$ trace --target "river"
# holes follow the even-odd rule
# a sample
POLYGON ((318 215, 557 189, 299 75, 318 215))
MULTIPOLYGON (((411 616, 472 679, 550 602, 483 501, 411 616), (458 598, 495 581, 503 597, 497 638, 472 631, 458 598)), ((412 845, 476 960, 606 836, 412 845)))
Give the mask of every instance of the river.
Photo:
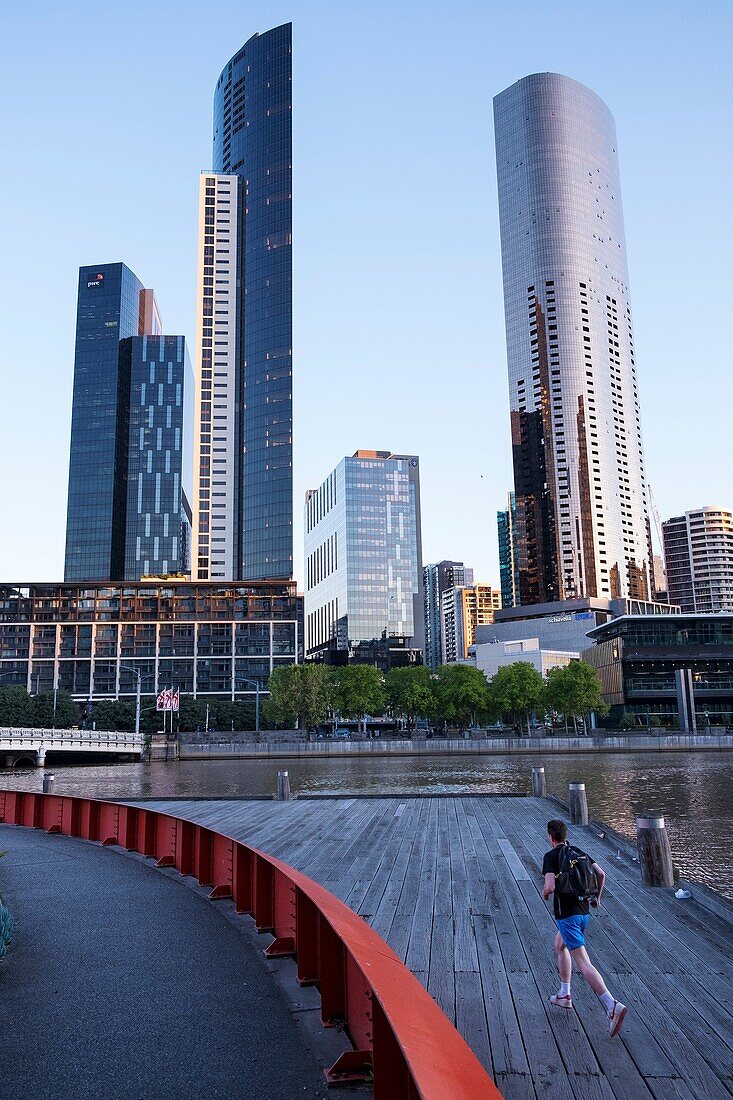
MULTIPOLYGON (((566 798, 569 781, 586 782, 590 814, 631 839, 635 815, 648 812, 665 815, 675 862, 684 876, 704 882, 733 900, 733 753, 692 753, 606 754, 549 754, 542 761, 536 757, 421 757, 331 758, 279 760, 195 761, 173 763, 55 766, 55 792, 101 798, 247 797, 274 793, 278 769, 288 767, 293 793, 384 794, 520 792, 529 789, 532 765, 545 765, 548 792, 566 798)), ((0 770, 0 788, 41 790, 42 770, 0 770)))

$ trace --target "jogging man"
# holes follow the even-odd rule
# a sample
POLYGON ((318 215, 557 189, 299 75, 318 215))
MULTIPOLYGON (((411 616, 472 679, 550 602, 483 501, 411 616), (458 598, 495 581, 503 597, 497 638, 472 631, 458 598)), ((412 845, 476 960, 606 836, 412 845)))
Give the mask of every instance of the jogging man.
MULTIPOLYGON (((562 820, 553 819, 548 822, 547 829, 551 848, 542 859, 544 880, 543 897, 546 901, 552 894, 554 913, 558 931, 554 943, 560 980, 560 991, 550 997, 551 1004, 562 1009, 572 1009, 571 980, 573 962, 591 988, 598 996, 607 1014, 609 1035, 616 1036, 620 1030, 628 1008, 610 994, 601 975, 591 962, 586 950, 584 931, 589 920, 590 900, 572 893, 563 893, 556 889, 556 876, 562 871, 563 849, 567 844, 567 826, 562 820)), ((600 903, 606 875, 598 863, 592 862, 598 889, 597 897, 590 899, 595 907, 600 903)), ((573 850, 586 856, 581 850, 574 847, 573 850)))

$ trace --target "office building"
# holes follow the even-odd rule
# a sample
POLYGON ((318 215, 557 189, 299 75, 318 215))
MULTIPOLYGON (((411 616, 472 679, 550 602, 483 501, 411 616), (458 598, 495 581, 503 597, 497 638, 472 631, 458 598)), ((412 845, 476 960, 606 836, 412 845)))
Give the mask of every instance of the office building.
POLYGON ((443 560, 436 564, 425 565, 423 572, 425 650, 424 651, 424 663, 434 671, 442 662, 441 602, 443 594, 449 589, 473 584, 473 570, 467 567, 461 562, 443 560))
POLYGON ((509 492, 507 509, 497 511, 497 523, 499 552, 500 580, 502 607, 506 608, 519 606, 521 602, 519 575, 517 560, 516 501, 514 492, 509 492))
POLYGON ((183 336, 162 336, 162 327, 153 291, 147 290, 127 266, 119 263, 80 268, 79 280, 65 559, 65 580, 139 580, 144 573, 190 571, 190 486, 193 380, 183 336))
POLYGON ((292 577, 292 402, 291 25, 287 24, 249 39, 224 67, 216 86, 214 100, 213 172, 201 176, 197 340, 198 418, 195 538, 199 579, 252 580, 292 577))
POLYGON ((178 687, 182 694, 226 697, 234 700, 254 697, 258 684, 265 690, 273 668, 296 662, 299 645, 299 603, 294 582, 261 582, 244 585, 225 585, 156 579, 140 583, 0 584, 0 674, 3 684, 20 684, 32 693, 63 689, 79 700, 134 698, 139 670, 143 695, 155 695, 165 687, 178 687))
POLYGON ((525 77, 495 98, 494 109, 517 531, 516 551, 521 605, 584 597, 649 599, 652 595, 647 500, 615 127, 610 111, 593 92, 567 77, 545 72, 525 77))
POLYGON ((580 652, 565 652, 542 648, 538 638, 529 638, 513 641, 476 644, 472 649, 472 656, 477 668, 490 680, 502 667, 520 662, 529 664, 537 670, 543 678, 554 668, 565 667, 574 660, 579 660, 580 652))
POLYGON ((375 663, 384 668, 421 660, 424 643, 424 611, 418 458, 384 451, 359 450, 351 457, 345 457, 319 488, 307 491, 305 506, 305 610, 306 658, 342 664, 351 660, 375 663))
POLYGON ((669 598, 680 605, 684 612, 733 612, 733 514, 719 507, 703 507, 667 521, 662 526, 662 532, 669 598))
POLYGON ((659 726, 704 734, 709 726, 733 726, 733 615, 708 613, 658 616, 625 615, 612 619, 590 631, 590 639, 594 644, 583 652, 582 658, 598 670, 604 699, 611 709, 605 724, 616 729, 624 718, 631 719, 637 727, 659 726))
POLYGON ((475 643, 477 627, 491 624, 494 619, 494 613, 501 608, 501 595, 499 591, 486 584, 476 584, 471 586, 454 587, 443 592, 441 604, 441 663, 446 664, 468 660, 470 646, 475 643))

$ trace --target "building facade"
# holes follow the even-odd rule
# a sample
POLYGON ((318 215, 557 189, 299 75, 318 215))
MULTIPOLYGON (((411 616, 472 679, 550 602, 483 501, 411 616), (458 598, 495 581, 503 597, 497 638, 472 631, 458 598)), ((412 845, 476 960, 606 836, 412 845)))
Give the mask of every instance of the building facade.
POLYGON ((436 669, 442 662, 442 646, 441 609, 443 593, 452 588, 473 584, 473 570, 465 567, 464 563, 444 560, 436 564, 425 565, 423 571, 424 611, 424 625, 425 639, 424 662, 430 669, 436 669))
POLYGON ((140 670, 142 694, 153 695, 166 687, 179 688, 182 694, 227 696, 232 699, 250 698, 259 683, 265 690, 271 673, 278 665, 295 663, 299 647, 299 607, 294 582, 266 582, 244 585, 154 581, 131 584, 41 584, 0 586, 0 676, 4 685, 16 683, 33 693, 64 689, 80 700, 133 698, 140 670))
POLYGON ((580 652, 564 652, 542 648, 538 638, 528 638, 520 640, 500 643, 488 643, 478 644, 473 647, 472 654, 477 667, 490 680, 501 668, 518 662, 530 664, 537 670, 543 678, 554 668, 563 667, 580 658, 580 652))
POLYGON ((230 580, 278 579, 292 577, 292 244, 291 25, 286 24, 248 40, 222 70, 214 94, 213 172, 203 174, 200 213, 198 363, 200 436, 196 447, 200 480, 220 480, 217 495, 198 482, 196 534, 198 577, 230 580))
POLYGON ((568 78, 550 72, 525 77, 496 97, 494 104, 499 202, 516 507, 517 557, 521 605, 590 596, 651 599, 650 535, 615 127, 610 111, 592 91, 568 78))
POLYGON ((733 726, 733 615, 707 613, 664 616, 621 616, 595 628, 589 633, 594 644, 583 652, 582 659, 597 669, 602 685, 604 700, 611 708, 606 724, 614 728, 626 717, 639 726, 662 726, 704 733, 709 726, 733 726), (680 672, 684 674, 688 687, 685 703, 680 697, 680 672))
POLYGON ((142 574, 152 572, 186 572, 190 570, 191 533, 190 485, 193 379, 183 336, 164 336, 155 298, 123 263, 80 268, 76 338, 65 562, 65 580, 139 580, 142 574))
POLYGON ((424 641, 419 466, 418 457, 397 455, 390 452, 359 450, 351 457, 345 457, 319 488, 307 491, 305 506, 305 611, 306 657, 337 663, 360 660, 387 665, 421 660, 424 641))
POLYGON ((506 608, 519 606, 521 602, 520 583, 517 555, 516 503, 515 494, 511 491, 508 495, 507 509, 497 511, 497 523, 502 607, 506 608))
POLYGON ((666 521, 662 526, 662 532, 669 599, 679 604, 684 612, 733 612, 733 514, 719 507, 704 507, 666 521))
POLYGON ((469 586, 455 587, 444 592, 441 603, 441 663, 445 664, 466 661, 469 656, 469 647, 475 643, 477 627, 491 624, 494 620, 494 613, 501 608, 501 593, 488 585, 476 584, 469 586))

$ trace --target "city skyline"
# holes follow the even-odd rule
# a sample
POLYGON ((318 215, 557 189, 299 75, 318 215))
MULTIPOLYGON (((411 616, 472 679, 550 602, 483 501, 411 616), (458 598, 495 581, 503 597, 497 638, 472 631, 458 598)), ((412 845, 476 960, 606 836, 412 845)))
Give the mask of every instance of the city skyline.
MULTIPOLYGON (((380 446, 384 435, 403 451, 420 454, 423 471, 425 561, 439 560, 452 551, 473 562, 477 574, 494 583, 498 581, 493 518, 510 484, 508 431, 506 427, 505 371, 503 325, 500 322, 501 296, 496 294, 496 270, 499 262, 496 223, 498 222, 492 172, 482 172, 481 180, 488 214, 480 227, 490 231, 478 234, 480 248, 487 255, 492 274, 480 287, 481 297, 488 299, 483 313, 490 321, 484 326, 489 348, 476 358, 481 369, 481 381, 487 391, 487 408, 492 408, 494 419, 488 439, 483 431, 480 439, 461 441, 449 454, 436 436, 437 421, 427 417, 427 406, 417 392, 418 388, 429 390, 438 363, 428 361, 422 372, 413 354, 395 358, 395 351, 384 342, 385 329, 378 326, 383 357, 376 356, 369 364, 369 371, 352 370, 362 355, 369 354, 371 339, 360 325, 358 313, 351 312, 353 341, 346 338, 342 323, 329 314, 321 328, 318 344, 313 343, 313 297, 308 297, 307 282, 305 302, 299 303, 296 285, 296 313, 301 315, 306 334, 304 369, 310 392, 302 387, 299 401, 299 431, 304 435, 297 480, 295 517, 302 487, 313 484, 322 468, 330 468, 337 455, 367 444, 380 446), (379 411, 386 374, 394 375, 396 361, 402 368, 396 384, 403 399, 412 390, 417 414, 404 418, 402 430, 396 424, 394 409, 389 410, 389 419, 380 416, 383 425, 376 439, 373 421, 379 411), (354 384, 346 376, 363 374, 358 412, 354 408, 354 384), (442 545, 441 530, 444 518, 452 524, 451 546, 442 545), (434 442, 429 448, 415 424, 424 419, 423 432, 428 431, 434 442), (323 433, 321 419, 317 414, 319 401, 328 425, 328 433, 323 433), (465 508, 466 493, 470 493, 475 506, 470 516, 465 508), (446 486, 463 481, 460 493, 451 495, 446 486), (342 409, 342 423, 336 423, 329 410, 342 409), (497 397, 490 406, 488 398, 490 390, 497 397), (341 349, 334 359, 334 339, 341 349), (333 370, 351 364, 345 376, 343 369, 333 370), (399 390, 407 378, 407 389, 399 390)), ((10 483, 7 506, 15 536, 10 545, 3 546, 3 575, 25 575, 49 580, 61 576, 63 529, 56 514, 56 494, 53 492, 54 471, 48 471, 49 448, 46 444, 46 476, 44 487, 53 499, 33 490, 38 476, 32 460, 24 464, 29 484, 21 500, 14 493, 10 483), (16 562, 24 562, 21 569, 8 551, 17 550, 16 562)), ((655 497, 664 516, 680 514, 686 507, 693 507, 699 498, 719 498, 728 503, 722 481, 711 485, 698 467, 697 480, 675 488, 672 477, 661 480, 655 475, 659 469, 669 466, 671 474, 687 474, 680 464, 674 465, 676 448, 657 450, 669 399, 662 385, 663 375, 670 379, 670 390, 674 388, 674 368, 661 345, 659 358, 664 359, 664 375, 661 373, 659 362, 651 362, 648 349, 652 341, 646 340, 647 351, 640 351, 643 368, 640 384, 647 459, 655 497)), ((162 234, 151 254, 158 258, 152 274, 144 256, 140 259, 133 232, 130 248, 107 250, 106 227, 92 216, 79 234, 80 242, 72 258, 68 255, 61 264, 60 253, 54 253, 55 272, 64 271, 67 282, 73 286, 75 266, 104 255, 126 260, 148 285, 155 285, 161 298, 166 303, 166 317, 174 318, 167 331, 181 332, 190 338, 193 330, 192 315, 180 307, 180 279, 173 266, 165 267, 166 237, 162 234), (83 244, 96 228, 99 245, 83 244), (174 304, 171 315, 171 293, 174 304)), ((630 186, 624 153, 635 129, 631 127, 629 111, 608 91, 608 72, 605 78, 589 75, 588 66, 564 64, 566 75, 587 82, 608 104, 618 122, 638 344, 644 344, 644 330, 649 331, 648 314, 645 314, 645 285, 648 299, 650 268, 652 277, 658 263, 659 253, 644 252, 640 266, 638 237, 633 236, 632 220, 637 225, 640 193, 635 187, 645 178, 637 166, 630 186), (637 209, 637 216, 630 219, 629 206, 637 209)), ((209 98, 212 79, 221 67, 221 58, 228 56, 256 31, 278 23, 278 9, 255 9, 245 27, 239 20, 236 40, 230 36, 216 68, 210 69, 208 61, 196 64, 197 95, 202 89, 205 102, 209 98)), ((184 162, 165 160, 165 172, 161 169, 161 186, 170 187, 171 172, 176 178, 176 189, 181 190, 181 181, 188 187, 188 204, 193 215, 186 223, 177 218, 174 229, 177 236, 188 238, 191 254, 195 248, 195 178, 187 180, 184 162)), ((39 419, 43 422, 46 386, 37 387, 38 367, 33 372, 21 353, 20 360, 14 360, 9 402, 28 401, 31 392, 39 404, 39 419), (19 379, 35 381, 24 389, 19 379)), ((41 351, 41 364, 53 366, 54 375, 49 375, 48 393, 55 393, 59 377, 64 377, 67 395, 70 392, 71 356, 59 354, 64 340, 55 332, 54 357, 41 351)), ((68 438, 68 413, 58 411, 64 406, 56 400, 53 415, 64 422, 50 433, 52 466, 65 467, 68 455, 63 436, 68 438)), ((121 210, 123 225, 131 225, 140 216, 140 200, 149 194, 151 203, 155 201, 157 175, 150 171, 150 161, 137 195, 130 198, 128 224, 121 210)), ((406 340, 414 340, 419 353, 421 337, 415 322, 414 304, 409 299, 400 319, 396 348, 404 350, 406 340)), ((472 119, 483 126, 482 140, 485 141, 481 164, 484 169, 491 155, 490 98, 483 100, 472 112, 472 119)), ((525 75, 531 64, 517 68, 505 79, 499 64, 484 84, 495 95, 513 80, 525 75)), ((685 400, 685 409, 693 408, 688 433, 692 439, 699 433, 702 416, 694 416, 695 400, 700 397, 705 401, 705 378, 685 400)), ((364 241, 344 270, 352 271, 356 280, 353 292, 364 289, 363 270, 359 269, 358 257, 364 255, 364 241)), ((346 227, 339 204, 322 225, 338 236, 346 227)), ((301 104, 296 100, 296 127, 314 125, 312 110, 309 122, 307 100, 301 104)), ((309 175, 318 169, 318 157, 310 153, 300 168, 306 178, 306 202, 309 175)), ((462 324, 469 323, 475 289, 471 289, 458 317, 462 324)), ((560 63, 550 65, 559 51, 556 42, 547 46, 547 66, 562 70, 560 63)), ((190 264, 187 277, 186 295, 195 293, 195 276, 190 264)), ((302 32, 312 46, 315 35, 304 16, 302 32)), ((68 347, 74 322, 67 315, 64 336, 68 347)), ((408 212, 398 192, 395 213, 404 217, 408 212)), ((379 238, 374 250, 374 261, 384 256, 384 243, 379 238)), ((415 197, 415 215, 425 211, 425 202, 415 197)), ((453 261, 462 257, 462 246, 454 243, 453 261)), ((303 66, 313 65, 315 54, 308 57, 304 47, 303 66)), ((413 128, 419 121, 411 103, 409 114, 413 128)), ((386 199, 377 194, 377 200, 383 214, 387 210, 386 199)), ((296 40, 300 29, 296 10, 293 12, 296 40)), ((302 565, 296 564, 295 576, 302 583, 302 565)), ((449 345, 437 342, 443 356, 449 353, 449 345)), ((196 172, 206 167, 207 160, 199 157, 196 172)), ((474 375, 469 363, 466 378, 478 378, 478 367, 474 375)), ((55 291, 61 285, 57 273, 52 281, 55 291)), ((439 225, 437 243, 446 245, 439 225)), ((451 148, 451 137, 444 135, 447 153, 451 148)), ((209 137, 206 128, 199 137, 203 142, 209 137)), ((326 234, 325 241, 335 243, 336 238, 326 234)), ((652 106, 658 109, 661 100, 657 97, 652 106)), ((301 542, 296 531, 295 546, 298 548, 301 542)), ((150 225, 146 224, 146 237, 150 239, 150 225)), ((465 220, 458 220, 458 229, 466 225, 465 220)), ((6 295, 6 301, 12 304, 13 294, 6 295)), ((394 324, 394 315, 390 315, 388 326, 394 324)), ((725 384, 721 373, 717 385, 725 384)), ((455 299, 449 299, 455 314, 455 299)), ((424 322, 431 332, 432 321, 424 322)), ((421 311, 421 323, 428 314, 421 311)), ((652 217, 647 209, 643 212, 647 218, 652 217)), ((217 42, 217 50, 221 48, 221 38, 217 42)), ((377 155, 384 151, 377 145, 377 155)), ((194 124, 186 122, 193 132, 194 124)))

